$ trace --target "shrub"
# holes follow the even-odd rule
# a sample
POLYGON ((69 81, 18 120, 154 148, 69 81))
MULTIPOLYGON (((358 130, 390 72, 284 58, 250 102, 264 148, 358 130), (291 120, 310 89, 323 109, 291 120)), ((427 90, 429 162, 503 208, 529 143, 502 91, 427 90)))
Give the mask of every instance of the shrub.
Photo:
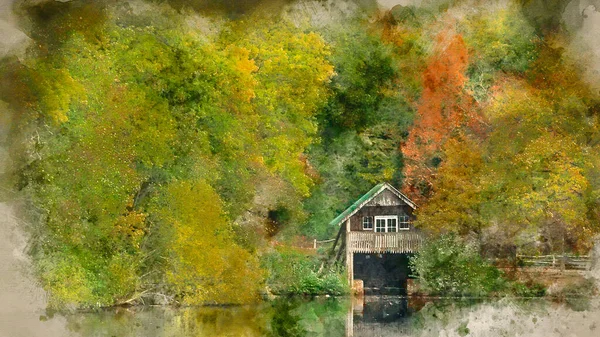
POLYGON ((531 282, 523 283, 519 282, 515 282, 510 285, 510 292, 514 295, 521 297, 543 297, 546 293, 546 288, 543 284, 535 282, 531 282))
POLYGON ((339 270, 323 268, 321 271, 321 263, 319 259, 316 255, 310 255, 288 248, 282 248, 264 255, 261 260, 263 269, 268 270, 267 285, 274 294, 318 295, 323 294, 340 295, 348 292, 348 287, 342 274, 339 270))
POLYGON ((82 305, 87 306, 91 306, 96 299, 92 293, 93 286, 90 280, 84 269, 74 257, 60 254, 54 254, 37 261, 38 270, 44 289, 50 294, 48 307, 52 309, 60 309, 71 308, 82 305))
POLYGON ((437 239, 429 241, 410 261, 410 265, 418 278, 422 288, 426 293, 450 296, 485 296, 503 290, 506 286, 506 281, 499 270, 483 259, 474 247, 467 245, 460 241, 453 235, 443 235, 437 239))

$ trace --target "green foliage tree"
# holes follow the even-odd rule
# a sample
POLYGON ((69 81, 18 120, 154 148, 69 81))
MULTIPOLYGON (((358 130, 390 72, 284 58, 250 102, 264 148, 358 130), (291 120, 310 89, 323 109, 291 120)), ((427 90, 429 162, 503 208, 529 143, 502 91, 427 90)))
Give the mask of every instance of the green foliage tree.
POLYGON ((524 74, 532 65, 538 56, 540 39, 536 33, 534 28, 524 17, 520 8, 512 3, 503 8, 491 10, 480 9, 461 24, 461 30, 464 31, 465 40, 471 51, 473 58, 467 71, 469 78, 467 88, 473 93, 473 97, 479 101, 484 101, 489 98, 490 90, 496 79, 507 73, 518 74, 524 74))
POLYGON ((235 244, 237 238, 231 231, 232 222, 251 206, 260 177, 268 174, 288 183, 292 194, 306 195, 312 183, 303 153, 316 133, 315 112, 325 101, 332 66, 326 61, 328 47, 318 34, 304 32, 288 24, 265 21, 265 25, 252 27, 252 34, 239 33, 234 40, 217 34, 210 40, 166 6, 153 7, 157 12, 134 12, 126 6, 105 6, 97 38, 92 39, 70 26, 70 14, 60 18, 68 29, 52 47, 52 53, 31 54, 30 67, 21 69, 18 78, 29 94, 24 103, 28 116, 22 120, 22 128, 32 131, 24 146, 27 150, 21 158, 19 188, 31 197, 33 208, 42 214, 34 253, 44 285, 57 305, 75 301, 76 305, 109 305, 133 300, 159 289, 187 303, 223 303, 248 301, 261 283, 259 271, 249 272, 255 257, 235 244), (206 237, 191 232, 202 232, 192 219, 197 216, 211 217, 228 233, 216 234, 209 230, 206 237), (257 285, 241 295, 231 289, 241 287, 243 277, 257 285), (59 285, 69 277, 68 269, 76 275, 77 286, 63 288, 59 285), (49 267, 68 257, 74 263, 71 269, 49 267), (197 190, 199 200, 182 198, 181 193, 197 190), (168 217, 160 203, 170 203, 174 212, 168 217), (215 268, 197 261, 222 260, 215 268), (219 207, 203 203, 203 199, 215 199, 219 207), (203 207, 211 207, 215 213, 204 213, 203 207), (165 256, 172 257, 174 263, 164 263, 165 256))
POLYGON ((330 84, 331 97, 318 114, 320 141, 309 148, 308 157, 317 174, 319 183, 303 206, 309 216, 300 230, 303 234, 320 238, 330 238, 339 228, 328 228, 327 224, 341 211, 374 185, 382 181, 389 181, 401 185, 402 155, 398 149, 412 118, 412 108, 403 94, 405 90, 393 51, 394 47, 377 37, 380 27, 373 26, 374 31, 366 31, 354 22, 350 24, 329 26, 323 33, 332 46, 331 60, 335 67, 335 74, 330 84))
POLYGON ((466 245, 453 235, 443 235, 436 239, 428 241, 426 245, 420 249, 419 253, 409 261, 418 278, 421 286, 424 291, 431 294, 436 294, 460 296, 486 296, 503 289, 506 284, 499 270, 482 259, 478 252, 478 248, 471 245, 466 245))
POLYGON ((332 96, 325 107, 321 110, 319 119, 325 136, 330 132, 334 133, 343 130, 355 130, 359 131, 378 122, 379 107, 388 95, 384 89, 389 88, 397 73, 394 67, 390 47, 383 43, 378 37, 366 32, 357 25, 348 25, 329 30, 329 36, 334 52, 331 57, 336 73, 330 85, 332 96))

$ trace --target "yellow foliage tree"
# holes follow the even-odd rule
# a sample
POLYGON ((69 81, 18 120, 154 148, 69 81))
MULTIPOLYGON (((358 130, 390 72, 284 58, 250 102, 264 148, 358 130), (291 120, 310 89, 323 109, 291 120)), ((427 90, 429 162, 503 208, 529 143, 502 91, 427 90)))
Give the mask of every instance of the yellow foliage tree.
MULTIPOLYGON (((558 98, 552 97, 549 93, 530 86, 520 81, 508 81, 488 111, 493 128, 488 141, 486 171, 480 181, 491 198, 486 208, 493 222, 499 223, 504 228, 524 229, 523 238, 531 244, 543 232, 561 232, 560 241, 566 240, 571 249, 585 251, 589 246, 594 230, 588 214, 588 202, 586 194, 591 188, 587 173, 594 152, 582 135, 593 131, 595 127, 592 123, 584 124, 580 122, 578 114, 585 115, 585 105, 578 92, 567 90, 558 98)), ((557 243, 548 242, 551 247, 557 243)))
POLYGON ((169 266, 166 273, 167 282, 184 304, 224 303, 246 303, 255 300, 262 281, 262 275, 256 258, 235 243, 222 207, 221 200, 212 187, 203 181, 187 182, 173 182, 167 188, 162 205, 157 213, 163 226, 170 226, 174 237, 169 244, 169 266))
POLYGON ((237 64, 239 68, 255 71, 256 85, 253 100, 260 119, 259 132, 262 144, 262 161, 270 172, 284 177, 302 195, 307 196, 312 185, 310 177, 306 174, 307 170, 303 155, 307 147, 313 142, 317 132, 316 113, 326 102, 329 93, 327 85, 334 73, 333 65, 326 59, 330 56, 330 49, 322 37, 314 32, 306 33, 289 23, 284 22, 274 23, 257 18, 257 22, 265 22, 249 29, 241 23, 232 26, 233 31, 250 30, 240 38, 233 38, 233 43, 242 46, 232 49, 247 52, 253 63, 246 61, 237 64))
POLYGON ((434 233, 455 232, 466 234, 472 231, 478 232, 481 228, 482 224, 478 211, 481 200, 481 186, 478 180, 484 164, 480 147, 476 142, 463 135, 447 140, 444 149, 444 159, 439 169, 434 191, 430 200, 423 208, 418 210, 417 221, 416 225, 434 233))

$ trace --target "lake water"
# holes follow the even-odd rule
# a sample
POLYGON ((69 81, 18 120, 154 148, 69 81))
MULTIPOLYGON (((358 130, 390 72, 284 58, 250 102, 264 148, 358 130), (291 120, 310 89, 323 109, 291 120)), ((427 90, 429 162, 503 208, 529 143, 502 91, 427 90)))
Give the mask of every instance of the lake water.
MULTIPOLYGON (((42 327, 47 327, 43 336, 110 336, 121 337, 136 336, 159 337, 238 336, 459 336, 600 336, 600 302, 598 298, 569 299, 562 304, 540 299, 503 299, 491 301, 476 300, 405 298, 391 297, 367 297, 363 299, 333 298, 302 299, 296 298, 281 298, 271 302, 248 306, 183 308, 163 307, 143 307, 117 308, 98 312, 76 313, 67 315, 43 313, 30 323, 42 327)), ((17 330, 10 337, 22 335, 17 330)), ((28 336, 25 325, 22 336, 28 336)))

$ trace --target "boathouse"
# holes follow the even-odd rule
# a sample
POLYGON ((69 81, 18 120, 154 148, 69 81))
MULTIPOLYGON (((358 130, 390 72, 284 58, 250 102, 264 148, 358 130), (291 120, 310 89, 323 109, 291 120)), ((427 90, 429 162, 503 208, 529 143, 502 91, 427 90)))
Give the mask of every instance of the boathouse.
POLYGON ((336 261, 345 261, 349 281, 352 286, 355 279, 363 280, 365 288, 390 286, 390 283, 398 282, 405 288, 406 280, 409 276, 408 263, 408 256, 417 251, 422 243, 423 235, 413 225, 415 205, 411 200, 391 185, 387 183, 380 183, 365 194, 333 220, 330 222, 330 226, 340 226, 332 251, 337 256, 336 261))

